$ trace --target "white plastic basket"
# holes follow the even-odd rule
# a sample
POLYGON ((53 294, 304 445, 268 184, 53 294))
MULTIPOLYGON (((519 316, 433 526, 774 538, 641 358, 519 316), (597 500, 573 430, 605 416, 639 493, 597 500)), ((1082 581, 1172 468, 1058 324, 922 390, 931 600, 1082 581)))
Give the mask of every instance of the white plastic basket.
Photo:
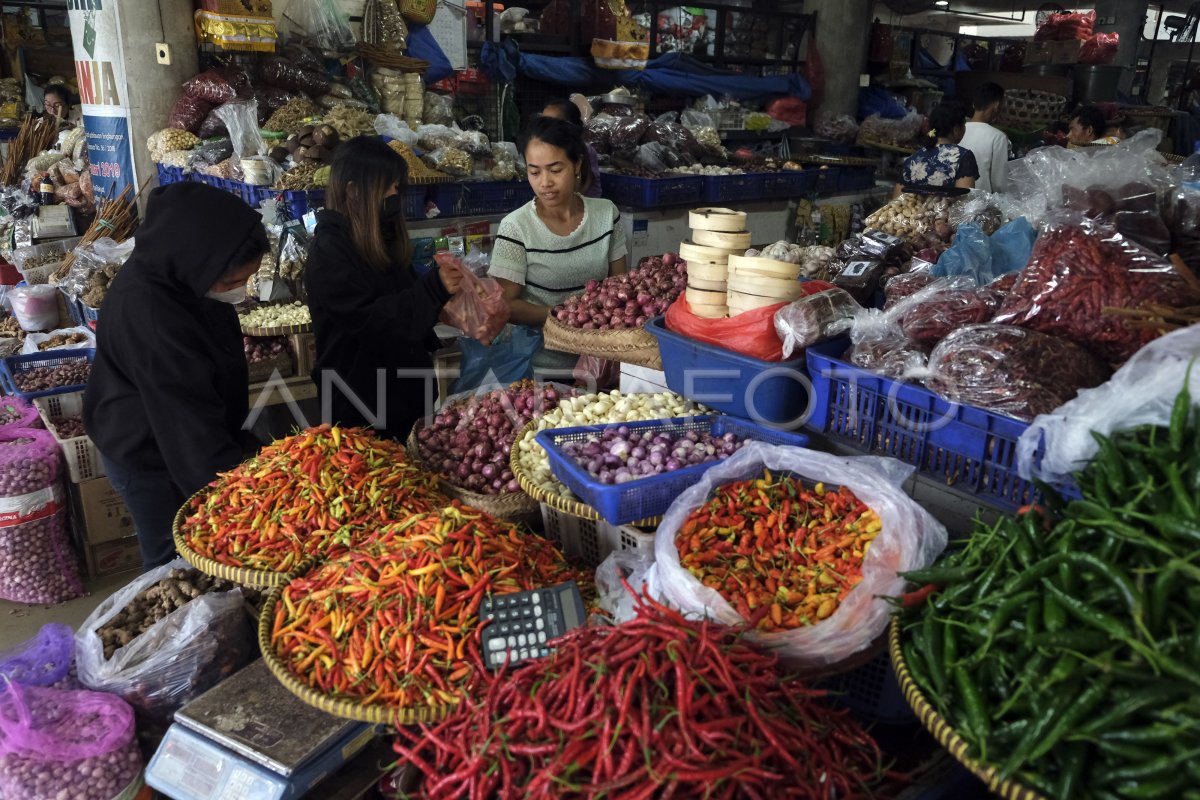
POLYGON ((72 250, 82 237, 72 237, 30 246, 17 248, 13 252, 13 262, 28 285, 36 285, 48 283, 50 277, 59 267, 63 258, 72 250), (28 260, 48 253, 53 253, 61 256, 59 260, 39 267, 27 268, 24 263, 28 260))
POLYGON ((60 438, 53 424, 53 420, 64 417, 83 416, 83 391, 35 398, 33 401, 41 416, 46 429, 51 432, 61 449, 67 466, 70 479, 74 484, 105 476, 105 471, 98 450, 89 436, 85 435, 66 439, 60 438))
POLYGON ((558 544, 568 559, 590 567, 596 567, 613 551, 635 549, 653 552, 655 535, 628 525, 616 526, 601 520, 588 520, 573 516, 542 503, 540 504, 545 537, 558 544))

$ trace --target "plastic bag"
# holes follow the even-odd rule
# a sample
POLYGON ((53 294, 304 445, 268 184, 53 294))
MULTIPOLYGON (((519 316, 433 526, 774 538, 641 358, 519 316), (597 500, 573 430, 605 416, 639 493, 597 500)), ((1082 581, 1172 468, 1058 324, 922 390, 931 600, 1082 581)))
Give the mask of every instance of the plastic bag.
POLYGON ((1008 325, 982 324, 963 327, 947 336, 931 353, 924 379, 929 388, 946 399, 986 409, 1024 420, 1052 411, 1075 396, 1080 389, 1094 387, 1108 379, 1110 372, 1104 364, 1081 347, 1068 340, 1008 325))
POLYGON ((954 244, 940 256, 931 273, 938 277, 968 276, 980 285, 985 285, 1008 273, 1020 270, 1028 263, 1037 233, 1026 219, 1020 218, 1008 224, 989 237, 976 224, 970 223, 960 226, 955 236, 954 244))
POLYGON ((1097 15, 1094 10, 1088 12, 1070 13, 1052 13, 1047 18, 1037 29, 1033 41, 1069 41, 1073 40, 1084 41, 1092 36, 1097 15))
POLYGON ((307 69, 278 56, 262 59, 258 65, 258 76, 265 83, 285 89, 295 90, 311 97, 317 97, 328 93, 331 80, 319 70, 307 69))
POLYGON ((452 393, 466 392, 481 386, 507 385, 516 381, 534 378, 532 358, 543 349, 544 340, 541 330, 521 325, 508 324, 490 344, 483 344, 469 337, 460 337, 458 341, 461 352, 460 372, 452 387, 452 393))
POLYGON ((106 289, 116 273, 133 252, 136 240, 131 238, 119 244, 106 236, 88 244, 76 248, 73 262, 66 278, 60 282, 59 287, 70 299, 83 300, 93 282, 93 273, 102 272, 107 281, 100 281, 106 289))
POLYGON ((773 101, 766 107, 766 113, 775 119, 794 127, 803 127, 807 125, 807 104, 803 101, 796 97, 782 97, 773 101))
POLYGON ((451 264, 462 273, 463 284, 459 293, 451 297, 444 307, 441 316, 442 321, 462 331, 469 337, 481 343, 492 343, 508 321, 509 313, 507 302, 504 298, 502 286, 493 278, 475 276, 458 258, 448 253, 437 253, 434 258, 438 265, 451 264))
POLYGON ((130 796, 130 790, 139 782, 143 763, 135 736, 133 712, 120 698, 98 692, 65 690, 12 683, 0 693, 0 793, 7 798, 30 798, 70 797, 74 800, 110 800, 130 796))
POLYGON ((634 596, 630 593, 630 589, 640 594, 644 591, 646 578, 654 562, 653 552, 645 549, 614 550, 596 569, 595 576, 599 607, 615 621, 625 621, 635 618, 634 596), (622 581, 628 584, 628 590, 622 581))
POLYGON ((197 135, 203 139, 218 137, 227 137, 229 133, 225 122, 217 112, 220 109, 215 109, 208 114, 197 133, 197 135))
POLYGON ((417 127, 416 132, 418 145, 425 151, 437 151, 449 147, 458 147, 462 131, 445 125, 424 124, 417 127))
POLYGON ((10 433, 15 430, 45 427, 37 409, 31 402, 16 396, 2 396, 0 400, 0 429, 10 433))
POLYGON ((1200 370, 1193 364, 1200 356, 1200 327, 1196 325, 1167 334, 1142 348, 1105 383, 1095 388, 1081 390, 1077 396, 1052 412, 1037 417, 1019 439, 1017 447, 1018 470, 1023 480, 1038 479, 1051 483, 1065 483, 1074 472, 1084 468, 1097 452, 1096 434, 1107 436, 1115 431, 1147 425, 1168 427, 1174 403, 1191 365, 1189 388, 1193 401, 1200 396, 1200 370), (1045 446, 1039 461, 1036 453, 1045 446))
POLYGON ((1116 59, 1119 49, 1119 33, 1099 33, 1091 35, 1082 45, 1078 58, 1078 63, 1092 65, 1103 65, 1112 64, 1116 59))
POLYGON ((1183 187, 1176 191, 1167 206, 1164 216, 1171 234, 1172 251, 1178 254, 1185 264, 1192 265, 1200 264, 1200 192, 1183 187))
POLYGON ((231 75, 226 70, 208 69, 183 83, 183 91, 188 97, 208 103, 214 106, 218 106, 236 99, 239 90, 230 79, 231 75))
POLYGON ((74 653, 74 633, 70 626, 60 623, 46 623, 33 638, 0 653, 0 685, 6 680, 30 686, 50 686, 61 682, 68 678, 72 665, 74 653))
POLYGON ((10 290, 8 296, 12 306, 14 315, 22 329, 29 332, 48 330, 58 325, 58 288, 44 284, 32 286, 19 286, 10 290))
POLYGON ((630 152, 636 149, 641 142, 645 133, 651 125, 650 119, 645 114, 619 118, 613 125, 610 136, 611 148, 613 152, 630 152))
POLYGON ((947 530, 900 488, 914 469, 890 459, 870 457, 845 458, 802 448, 780 447, 750 441, 732 456, 709 469, 696 484, 684 491, 670 506, 658 528, 655 539, 655 562, 645 582, 653 595, 691 617, 708 617, 724 625, 745 625, 745 621, 717 591, 704 586, 680 564, 675 536, 692 511, 704 503, 713 487, 761 476, 765 467, 774 474, 791 473, 808 482, 847 487, 882 519, 882 530, 872 544, 863 564, 863 580, 848 593, 832 616, 812 626, 768 634, 750 630, 745 636, 752 642, 774 650, 791 664, 814 669, 836 663, 867 648, 885 629, 893 607, 887 598, 900 596, 906 583, 897 573, 926 567, 946 548, 947 530))
POLYGON ((780 361, 783 357, 783 346, 774 326, 774 314, 788 303, 782 302, 722 319, 711 319, 699 317, 692 313, 685 296, 681 295, 666 311, 664 321, 668 329, 693 339, 764 361, 780 361))
POLYGON ((591 355, 581 355, 573 369, 572 376, 577 385, 587 387, 589 392, 604 391, 610 391, 618 388, 620 380, 620 362, 591 355))
POLYGON ((894 306, 887 313, 893 315, 906 338, 920 345, 931 347, 945 338, 953 331, 965 325, 980 323, 990 320, 996 311, 995 300, 991 295, 978 289, 974 279, 964 276, 953 278, 939 279, 894 306))
POLYGON ((455 121, 454 114, 454 105, 452 97, 433 92, 425 91, 424 96, 422 120, 425 124, 453 125, 455 121))
POLYGON ((194 170, 202 166, 211 166, 222 162, 230 158, 233 154, 232 143, 227 137, 204 143, 193 151, 191 165, 194 170))
POLYGON ((196 134, 199 130, 212 109, 212 105, 204 101, 195 99, 185 94, 181 94, 172 106, 167 127, 184 130, 196 134))
POLYGON ((775 312, 773 322, 776 333, 782 341, 782 356, 785 360, 793 357, 793 353, 845 333, 851 326, 854 315, 862 308, 850 294, 839 288, 833 287, 796 300, 775 312))
POLYGON ((241 159, 265 154, 268 148, 259 131, 257 120, 257 104, 255 100, 229 102, 213 112, 220 117, 227 127, 235 158, 241 159))
POLYGON ((352 49, 355 45, 355 40, 347 19, 334 0, 293 0, 288 6, 285 16, 295 30, 303 38, 312 40, 320 50, 343 51, 352 49))
POLYGON ((81 625, 74 637, 79 680, 88 688, 119 695, 137 710, 140 731, 165 730, 175 711, 245 665, 252 658, 253 642, 244 609, 241 589, 203 594, 181 606, 121 647, 107 660, 104 655, 104 646, 96 632, 131 602, 137 594, 170 576, 172 570, 190 568, 181 558, 142 574, 98 606, 81 625))
POLYGON ((599 154, 610 154, 612 150, 612 135, 618 124, 618 118, 604 114, 593 117, 586 122, 583 134, 584 142, 589 145, 599 154))
POLYGON ((859 126, 853 117, 846 115, 837 115, 820 108, 815 115, 814 132, 819 136, 837 142, 846 144, 855 142, 858 136, 859 126))
POLYGON ((42 429, 0 430, 0 562, 6 566, 0 573, 0 598, 22 603, 59 603, 84 594, 75 558, 68 541, 65 506, 60 480, 60 448, 51 433, 42 429))
POLYGON ((59 350, 95 348, 96 344, 95 333, 87 327, 74 327, 54 330, 44 333, 30 333, 26 338, 22 350, 22 354, 29 354, 59 350), (76 343, 59 345, 44 351, 39 348, 40 345, 58 336, 68 336, 77 335, 85 337, 83 341, 76 343))

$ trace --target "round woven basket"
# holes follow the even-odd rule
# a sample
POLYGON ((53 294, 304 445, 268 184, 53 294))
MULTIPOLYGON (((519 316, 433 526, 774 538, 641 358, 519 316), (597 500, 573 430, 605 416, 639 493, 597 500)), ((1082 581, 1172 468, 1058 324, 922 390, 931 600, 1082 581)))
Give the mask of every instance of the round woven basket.
POLYGON ((375 724, 404 725, 439 721, 449 715, 453 707, 435 707, 427 706, 400 708, 382 704, 368 704, 324 694, 298 680, 278 657, 271 646, 271 630, 284 585, 280 584, 274 588, 268 596, 260 613, 258 631, 258 644, 265 663, 274 676, 293 694, 303 702, 322 711, 342 718, 375 724))
POLYGON ((977 777, 985 783, 990 791, 1007 800, 1047 800, 1043 795, 1009 779, 1002 779, 994 766, 984 764, 968 755, 969 745, 937 712, 925 697, 910 674, 902 651, 900 626, 897 619, 892 619, 889 630, 889 649, 892 665, 905 698, 924 726, 947 751, 977 777))
MULTIPOLYGON (((516 522, 528 522, 539 512, 538 502, 524 491, 510 492, 498 495, 482 494, 459 487, 439 475, 439 489, 447 496, 498 518, 516 522)), ((406 448, 410 461, 417 465, 423 465, 416 441, 416 434, 423 426, 423 420, 417 420, 406 441, 406 448)))
POLYGON ((257 570, 223 564, 196 552, 188 545, 183 530, 183 524, 186 518, 186 512, 192 500, 201 492, 197 492, 185 502, 177 512, 172 525, 172 534, 175 548, 179 556, 195 568, 208 575, 246 586, 258 588, 269 588, 281 585, 288 578, 286 573, 257 570))
POLYGON ((554 317, 548 317, 543 329, 545 349, 594 356, 653 369, 661 370, 663 365, 656 338, 642 328, 607 330, 586 330, 567 327, 558 322, 554 317))
POLYGON ((254 337, 265 337, 284 336, 296 334, 308 333, 312 331, 312 323, 302 324, 272 327, 256 327, 242 326, 242 331, 243 335, 254 337))

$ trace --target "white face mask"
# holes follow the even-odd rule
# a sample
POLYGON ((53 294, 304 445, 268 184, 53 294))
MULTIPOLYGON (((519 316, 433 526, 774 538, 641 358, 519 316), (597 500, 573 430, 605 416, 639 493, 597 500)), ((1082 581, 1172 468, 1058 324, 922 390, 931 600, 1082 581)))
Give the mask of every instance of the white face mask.
POLYGON ((247 290, 244 285, 236 289, 224 292, 218 292, 210 291, 205 294, 206 298, 234 305, 241 303, 247 298, 247 290))

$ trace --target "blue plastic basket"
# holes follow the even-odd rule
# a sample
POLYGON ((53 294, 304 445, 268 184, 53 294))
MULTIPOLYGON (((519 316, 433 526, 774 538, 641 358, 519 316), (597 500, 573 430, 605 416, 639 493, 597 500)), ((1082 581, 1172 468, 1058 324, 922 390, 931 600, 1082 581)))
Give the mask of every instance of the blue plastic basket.
POLYGON ((818 169, 805 169, 763 173, 763 197, 772 199, 787 198, 799 198, 813 193, 816 187, 818 175, 818 169))
MULTIPOLYGON (((658 316, 647 322, 646 330, 657 338, 668 387, 674 392, 719 411, 756 422, 785 429, 798 429, 807 417, 810 406, 809 392, 810 383, 806 375, 807 363, 803 355, 786 361, 765 361, 687 337, 666 328, 664 317, 658 316)), ((841 338, 814 347, 832 353, 842 353, 848 342, 841 338)))
POLYGON ((979 408, 953 403, 918 385, 896 381, 840 360, 831 353, 812 349, 808 353, 808 370, 813 389, 813 413, 808 425, 828 437, 862 452, 888 455, 918 467, 919 471, 968 493, 991 506, 1010 511, 1040 500, 1034 484, 1017 475, 1016 443, 1029 423, 979 408))
POLYGON ((533 191, 527 181, 475 181, 470 182, 433 184, 433 199, 443 216, 474 216, 510 213, 533 199, 533 191))
POLYGON ((843 193, 866 190, 875 186, 875 179, 876 167, 872 165, 843 165, 839 167, 838 192, 843 193))
POLYGON ((749 173, 738 175, 727 175, 703 176, 704 184, 704 202, 724 202, 757 200, 764 197, 764 175, 760 173, 749 173))
POLYGON ((90 363, 94 362, 95 354, 94 348, 82 348, 66 351, 54 351, 7 357, 0 364, 0 384, 4 394, 17 396, 27 400, 47 396, 81 391, 85 388, 82 384, 35 392, 23 392, 18 390, 15 377, 38 367, 51 367, 66 363, 85 359, 90 363))
POLYGON ((866 148, 862 146, 832 142, 827 142, 821 144, 818 148, 818 152, 823 155, 850 157, 866 157, 867 153, 866 148))
POLYGON ((174 183, 185 182, 189 180, 189 174, 184 172, 181 168, 164 165, 160 163, 156 163, 158 182, 160 186, 166 186, 174 183))
POLYGON ((891 664, 889 654, 885 650, 869 662, 848 672, 841 673, 819 682, 818 687, 835 694, 834 701, 851 709, 871 721, 892 724, 917 723, 917 717, 905 699, 891 664))
POLYGON ((614 485, 601 484, 562 449, 565 444, 586 439, 623 424, 631 430, 681 434, 689 431, 708 432, 720 437, 728 432, 743 438, 772 444, 803 447, 809 443, 805 435, 782 432, 730 417, 700 416, 561 429, 550 429, 539 432, 535 439, 546 450, 552 473, 584 502, 592 507, 609 523, 618 524, 661 516, 681 492, 699 481, 705 471, 719 462, 715 461, 614 485))
POLYGON ((647 178, 635 177, 605 172, 602 177, 602 192, 604 197, 619 206, 638 208, 655 208, 664 206, 681 205, 703 201, 705 192, 704 176, 675 176, 659 178, 647 178))
POLYGON ((814 191, 821 196, 827 196, 837 194, 839 191, 841 167, 834 166, 818 167, 814 185, 814 191))

